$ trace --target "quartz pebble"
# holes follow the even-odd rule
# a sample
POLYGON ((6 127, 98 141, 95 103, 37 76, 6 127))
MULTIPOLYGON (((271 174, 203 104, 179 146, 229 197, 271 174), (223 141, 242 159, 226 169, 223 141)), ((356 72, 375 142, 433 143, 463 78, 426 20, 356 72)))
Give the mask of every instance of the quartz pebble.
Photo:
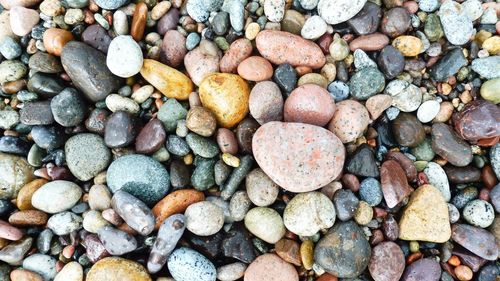
POLYGON ((134 75, 138 73, 141 69, 143 62, 142 52, 139 45, 135 42, 131 36, 121 35, 114 38, 109 45, 108 51, 107 53, 106 64, 110 71, 117 76, 126 78, 134 75))
POLYGON ((207 236, 212 235, 216 233, 222 228, 224 221, 224 214, 222 209, 218 206, 210 202, 205 201, 203 202, 198 202, 191 205, 187 208, 184 214, 186 217, 186 228, 193 233, 200 236, 207 236))
POLYGON ((111 206, 117 213, 131 228, 135 230, 139 233, 145 236, 151 233, 154 229, 155 219, 150 209, 142 202, 138 199, 126 192, 122 190, 117 190, 112 197, 111 206))
POLYGON ((322 229, 327 229, 334 225, 336 212, 333 204, 326 196, 318 192, 309 192, 296 195, 288 204, 283 215, 284 223, 287 229, 300 236, 312 236, 322 229))
POLYGON ((182 281, 196 280, 205 281, 216 281, 216 269, 214 265, 205 257, 199 253, 193 250, 188 248, 183 247, 176 250, 172 253, 168 259, 168 267, 170 272, 175 279, 175 280, 182 281))

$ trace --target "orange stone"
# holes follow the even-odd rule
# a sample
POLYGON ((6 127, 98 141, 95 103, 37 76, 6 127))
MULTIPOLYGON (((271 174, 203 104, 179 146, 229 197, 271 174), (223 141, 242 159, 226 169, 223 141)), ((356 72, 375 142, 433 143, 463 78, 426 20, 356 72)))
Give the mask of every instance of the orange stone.
POLYGON ((472 270, 468 267, 464 265, 458 265, 454 270, 454 272, 459 281, 468 281, 472 279, 473 275, 473 274, 472 270))
POLYGON ((10 279, 13 281, 43 281, 43 278, 38 274, 27 270, 21 269, 17 269, 10 272, 10 279))
POLYGON ((20 226, 42 226, 46 224, 48 219, 48 215, 45 213, 41 211, 37 210, 27 210, 23 211, 20 211, 12 214, 9 218, 9 223, 13 225, 20 226))
POLYGON ((143 2, 139 2, 136 6, 133 16, 132 21, 130 33, 133 38, 135 41, 139 41, 143 38, 146 25, 148 10, 148 9, 147 5, 143 2))
POLYGON ((190 205, 204 200, 205 198, 204 193, 193 189, 182 189, 173 192, 169 194, 155 205, 152 210, 153 213, 156 219, 156 229, 158 229, 163 222, 170 216, 174 214, 183 213, 190 205))
POLYGON ((19 192, 16 200, 16 204, 19 210, 23 211, 24 210, 29 210, 34 209, 34 208, 31 203, 31 199, 33 195, 33 193, 37 190, 43 185, 48 182, 47 180, 43 179, 35 179, 22 187, 19 192))
POLYGON ((289 263, 291 263, 297 266, 301 266, 302 265, 301 261, 300 248, 299 244, 295 241, 288 239, 281 239, 275 244, 275 248, 276 254, 282 258, 284 260, 289 263))
POLYGON ((72 33, 66 30, 55 28, 50 28, 44 32, 43 36, 43 40, 44 46, 47 52, 56 56, 60 56, 63 48, 68 42, 74 40, 72 33))

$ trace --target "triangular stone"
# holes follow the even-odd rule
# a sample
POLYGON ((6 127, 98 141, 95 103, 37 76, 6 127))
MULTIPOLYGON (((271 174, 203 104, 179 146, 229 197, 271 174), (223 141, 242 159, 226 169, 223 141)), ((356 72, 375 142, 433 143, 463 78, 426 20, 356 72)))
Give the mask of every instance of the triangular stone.
POLYGON ((439 243, 443 243, 449 240, 451 235, 451 230, 447 205, 440 191, 432 185, 423 185, 413 192, 399 222, 400 232, 400 239, 411 241, 423 241, 439 243))
POLYGON ((361 144, 351 156, 346 167, 347 171, 352 174, 359 176, 368 177, 379 177, 379 170, 377 166, 375 156, 373 150, 366 144, 361 144))

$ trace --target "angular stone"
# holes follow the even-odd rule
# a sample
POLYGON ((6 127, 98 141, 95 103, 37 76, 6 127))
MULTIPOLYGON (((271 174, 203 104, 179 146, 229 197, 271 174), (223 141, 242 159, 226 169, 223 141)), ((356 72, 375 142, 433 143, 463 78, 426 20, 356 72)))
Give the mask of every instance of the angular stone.
POLYGON ((379 170, 377 166, 375 156, 373 150, 366 144, 361 144, 356 150, 350 157, 346 166, 346 170, 350 173, 358 176, 369 177, 379 177, 379 170))
POLYGON ((413 190, 408 184, 405 172, 398 163, 394 160, 386 160, 382 165, 380 169, 381 181, 382 189, 384 196, 385 201, 389 208, 393 208, 409 195, 413 190))
POLYGON ((455 48, 450 51, 443 56, 429 71, 429 73, 433 79, 439 82, 445 82, 449 77, 454 75, 458 73, 459 69, 467 64, 467 60, 465 57, 461 48, 455 48))
POLYGON ((461 167, 468 165, 472 160, 472 151, 469 144, 462 139, 447 125, 443 123, 435 123, 432 127, 432 147, 435 152, 442 157, 448 161, 453 165, 461 167))

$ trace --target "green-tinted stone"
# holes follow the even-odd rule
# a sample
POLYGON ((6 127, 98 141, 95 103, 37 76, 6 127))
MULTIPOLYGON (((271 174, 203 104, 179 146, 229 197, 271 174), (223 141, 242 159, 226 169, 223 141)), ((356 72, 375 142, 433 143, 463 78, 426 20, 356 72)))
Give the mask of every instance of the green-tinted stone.
POLYGON ((437 41, 444 36, 444 32, 441 25, 439 18, 437 14, 429 14, 426 20, 424 28, 424 32, 428 39, 432 42, 437 41))
POLYGON ((417 146, 411 149, 411 153, 418 159, 416 160, 430 161, 434 158, 435 154, 433 150, 432 151, 431 140, 427 138, 417 146))
POLYGON ((187 110, 175 99, 168 99, 160 108, 157 115, 158 119, 162 121, 164 125, 167 132, 174 132, 177 126, 177 121, 186 118, 187 114, 187 110))
POLYGON ((384 90, 385 84, 385 79, 383 74, 375 67, 366 67, 355 73, 352 77, 349 82, 349 86, 350 92, 353 97, 358 100, 365 100, 374 95, 384 90))
POLYGON ((481 87, 480 92, 481 95, 484 99, 496 104, 500 103, 500 78, 496 78, 496 79, 489 80, 483 83, 481 87))
POLYGON ((207 138, 206 138, 194 133, 189 133, 186 137, 186 141, 189 146, 194 153, 195 154, 205 158, 210 158, 214 157, 219 154, 219 149, 217 143, 211 139, 207 138))
POLYGON ((191 177, 191 182, 193 186, 198 190, 203 191, 215 185, 214 168, 216 161, 215 159, 206 159, 199 157, 197 157, 195 162, 196 166, 191 177))

